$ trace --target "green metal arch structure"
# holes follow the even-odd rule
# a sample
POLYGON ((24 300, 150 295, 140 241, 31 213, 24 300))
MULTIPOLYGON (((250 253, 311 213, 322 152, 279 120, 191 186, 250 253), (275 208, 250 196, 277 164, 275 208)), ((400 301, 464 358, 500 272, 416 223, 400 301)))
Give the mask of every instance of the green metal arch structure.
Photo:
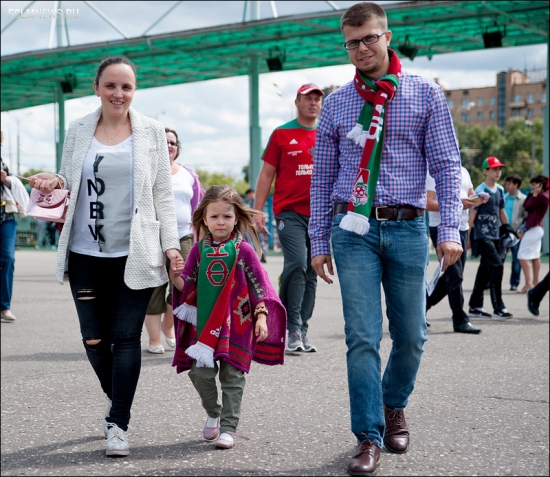
MULTIPOLYGON (((349 60, 343 47, 339 24, 342 10, 244 22, 221 26, 142 37, 21 53, 1 57, 1 110, 5 111, 56 102, 58 83, 73 82, 72 91, 63 94, 66 100, 90 95, 93 69, 104 57, 116 55, 126 55, 138 66, 138 82, 140 88, 158 87, 249 74, 250 57, 259 57, 259 73, 267 72, 266 58, 275 47, 285 54, 283 70, 290 70, 347 64, 349 60)), ((416 57, 470 51, 484 48, 483 33, 502 32, 502 47, 531 45, 548 42, 548 25, 549 1, 412 1, 384 5, 393 35, 392 46, 397 47, 408 42, 418 49, 416 57)))

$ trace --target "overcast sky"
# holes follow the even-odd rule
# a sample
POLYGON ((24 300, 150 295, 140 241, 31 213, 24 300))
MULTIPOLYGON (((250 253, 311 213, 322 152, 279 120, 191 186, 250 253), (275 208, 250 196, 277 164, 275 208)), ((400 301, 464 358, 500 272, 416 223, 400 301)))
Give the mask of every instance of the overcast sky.
MULTIPOLYGON (((132 105, 136 110, 155 118, 177 131, 183 144, 178 161, 211 172, 218 171, 238 176, 249 159, 248 77, 243 76, 196 83, 139 90, 139 85, 132 105)), ((414 60, 402 59, 403 68, 430 78, 438 78, 440 83, 449 89, 495 86, 497 72, 511 68, 523 69, 545 68, 547 63, 547 46, 543 44, 527 47, 503 48, 434 56, 430 62, 425 56, 414 60)), ((2 129, 4 133, 3 158, 15 173, 17 165, 17 118, 20 125, 20 155, 21 173, 30 168, 54 171, 55 165, 54 107, 50 104, 2 114, 2 129)), ((352 79, 355 70, 350 64, 332 67, 260 74, 260 123, 262 130, 262 147, 266 144, 273 129, 292 118, 295 108, 293 104, 297 88, 304 83, 313 82, 324 88, 333 85, 341 85, 352 79)), ((244 1, 204 2, 187 1, 182 3, 147 34, 155 34, 242 22, 244 1)), ((177 2, 171 1, 144 2, 97 1, 92 2, 130 37, 139 36, 177 2)), ((34 19, 15 21, 1 36, 1 55, 48 48, 50 21, 34 19)), ((79 18, 69 23, 70 45, 121 39, 121 35, 82 1, 63 1, 63 8, 79 9, 79 18)), ((276 1, 278 16, 332 10, 326 1, 276 1)), ((95 110, 100 105, 90 83, 90 96, 65 102, 66 126, 72 120, 95 110)), ((29 1, 1 1, 1 28, 9 24, 8 9, 27 8, 29 1)), ((264 0, 261 4, 261 18, 272 18, 270 2, 264 0)), ((30 8, 54 8, 51 1, 37 1, 30 8)), ((357 2, 334 0, 337 7, 346 8, 357 2)))

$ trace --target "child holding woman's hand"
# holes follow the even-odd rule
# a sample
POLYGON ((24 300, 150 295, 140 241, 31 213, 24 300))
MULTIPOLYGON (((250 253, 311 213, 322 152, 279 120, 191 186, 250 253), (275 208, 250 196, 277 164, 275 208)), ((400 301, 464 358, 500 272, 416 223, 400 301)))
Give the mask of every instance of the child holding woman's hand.
POLYGON ((284 364, 286 312, 260 261, 261 247, 252 216, 259 212, 245 207, 237 191, 227 186, 213 186, 205 194, 200 205, 193 214, 193 227, 201 240, 193 246, 181 271, 179 261, 170 273, 174 288, 173 297, 174 314, 178 319, 176 325, 177 345, 173 363, 178 373, 189 370, 189 376, 208 415, 202 434, 205 439, 214 441, 216 448, 233 448, 235 436, 248 439, 236 433, 245 381, 245 373, 249 372, 252 360, 267 365, 284 364), (218 373, 222 392, 221 402, 218 396, 215 378, 218 373), (243 235, 251 237, 255 248, 243 240, 243 235))

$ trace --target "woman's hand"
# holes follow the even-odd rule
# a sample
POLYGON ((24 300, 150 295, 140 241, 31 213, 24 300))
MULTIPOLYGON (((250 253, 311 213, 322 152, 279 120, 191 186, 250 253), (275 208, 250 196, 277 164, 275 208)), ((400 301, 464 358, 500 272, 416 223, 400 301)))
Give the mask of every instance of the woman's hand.
POLYGON ((29 183, 31 187, 39 190, 43 192, 49 192, 61 186, 58 178, 54 174, 46 173, 39 173, 29 177, 29 183))
POLYGON ((166 249, 166 255, 170 262, 170 266, 171 270, 175 272, 180 272, 176 275, 179 276, 183 270, 184 261, 178 249, 166 249))

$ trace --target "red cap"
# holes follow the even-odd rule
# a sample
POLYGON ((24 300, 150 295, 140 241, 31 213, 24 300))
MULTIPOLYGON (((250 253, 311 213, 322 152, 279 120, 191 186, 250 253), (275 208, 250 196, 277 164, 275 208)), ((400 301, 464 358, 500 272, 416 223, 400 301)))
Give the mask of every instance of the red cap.
POLYGON ((483 163, 482 168, 484 170, 492 168, 501 167, 505 167, 505 163, 504 165, 497 157, 491 156, 485 159, 483 163))
POLYGON ((324 96, 322 89, 313 83, 308 83, 303 85, 299 88, 297 92, 297 97, 301 94, 307 94, 313 91, 317 91, 318 92, 323 96, 324 96))

